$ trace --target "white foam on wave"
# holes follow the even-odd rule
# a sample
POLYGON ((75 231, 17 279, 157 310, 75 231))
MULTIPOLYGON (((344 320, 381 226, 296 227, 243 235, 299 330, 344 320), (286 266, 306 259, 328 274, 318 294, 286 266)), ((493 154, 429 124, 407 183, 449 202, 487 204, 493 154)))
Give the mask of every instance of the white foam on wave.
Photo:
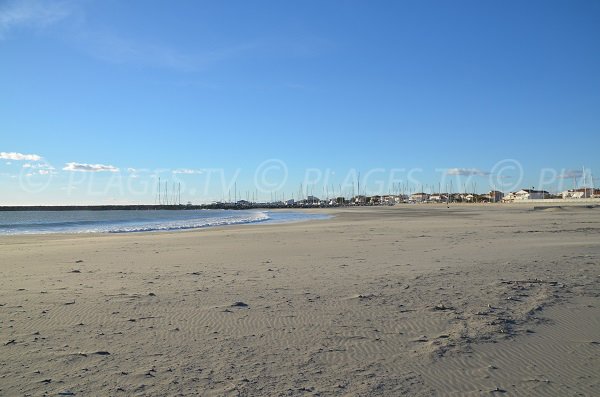
POLYGON ((249 215, 251 216, 230 216, 180 221, 152 224, 142 226, 138 226, 110 228, 109 230, 95 230, 100 232, 117 233, 143 232, 181 230, 202 228, 231 225, 263 222, 269 220, 270 218, 266 212, 259 212, 249 215))

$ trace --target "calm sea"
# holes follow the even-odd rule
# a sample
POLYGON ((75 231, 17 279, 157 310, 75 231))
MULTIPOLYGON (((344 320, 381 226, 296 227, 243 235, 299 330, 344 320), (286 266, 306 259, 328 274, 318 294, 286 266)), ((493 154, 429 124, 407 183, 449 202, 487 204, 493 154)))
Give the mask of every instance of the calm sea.
POLYGON ((327 219, 327 215, 298 212, 289 212, 250 210, 111 210, 109 211, 12 211, 0 212, 0 235, 62 233, 118 233, 179 230, 241 224, 294 222, 315 219, 327 219))

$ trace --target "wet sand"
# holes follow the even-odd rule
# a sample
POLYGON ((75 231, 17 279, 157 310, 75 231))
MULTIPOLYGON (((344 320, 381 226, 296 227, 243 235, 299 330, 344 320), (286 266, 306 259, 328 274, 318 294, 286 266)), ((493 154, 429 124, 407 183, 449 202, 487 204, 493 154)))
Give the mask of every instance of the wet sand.
POLYGON ((177 395, 393 396, 402 395, 593 395, 600 382, 600 208, 559 208, 535 210, 525 205, 407 206, 332 210, 333 219, 290 224, 233 226, 184 232, 105 235, 0 236, 0 395, 147 395, 154 396, 177 395))

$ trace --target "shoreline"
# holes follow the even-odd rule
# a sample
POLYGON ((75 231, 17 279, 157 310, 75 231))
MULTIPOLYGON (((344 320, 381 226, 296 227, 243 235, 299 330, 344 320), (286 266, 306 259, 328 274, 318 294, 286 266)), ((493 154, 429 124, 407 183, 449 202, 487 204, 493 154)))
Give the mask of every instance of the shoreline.
POLYGON ((587 391, 599 382, 591 375, 600 367, 597 352, 600 334, 583 320, 578 328, 591 334, 583 350, 569 342, 569 328, 553 328, 545 323, 546 312, 569 307, 583 298, 588 306, 600 307, 598 295, 600 211, 582 208, 536 211, 521 207, 489 210, 474 207, 414 206, 406 207, 363 207, 331 210, 335 217, 317 222, 236 225, 172 232, 1 236, 0 331, 3 335, 0 392, 10 394, 75 392, 79 396, 101 391, 107 394, 182 395, 265 394, 381 395, 476 394, 500 389, 530 395, 556 395, 587 391), (547 369, 549 384, 529 364, 546 362, 553 349, 571 347, 574 354, 561 356, 565 365, 576 365, 584 380, 570 382, 547 369), (556 330, 563 339, 527 351, 529 342, 556 330), (466 369, 472 376, 455 381, 466 369))
POLYGON ((114 218, 99 218, 91 219, 84 217, 79 219, 67 218, 43 219, 43 222, 24 225, 13 219, 14 224, 0 225, 0 236, 40 236, 56 234, 78 235, 95 234, 163 233, 172 233, 195 230, 211 229, 217 227, 278 224, 283 224, 326 219, 331 216, 330 213, 285 209, 287 210, 246 210, 247 218, 237 218, 229 213, 218 210, 214 217, 208 216, 198 218, 194 217, 185 218, 175 217, 169 218, 159 217, 137 218, 133 224, 128 217, 114 218), (256 218, 256 214, 263 217, 256 218))

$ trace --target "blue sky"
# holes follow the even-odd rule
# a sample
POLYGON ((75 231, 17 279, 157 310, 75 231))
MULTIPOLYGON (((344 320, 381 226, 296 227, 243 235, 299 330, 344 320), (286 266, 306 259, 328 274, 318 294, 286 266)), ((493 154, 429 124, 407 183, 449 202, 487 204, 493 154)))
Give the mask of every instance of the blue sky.
POLYGON ((154 203, 159 179, 170 187, 182 185, 182 200, 197 203, 236 197, 265 199, 298 196, 301 187, 316 195, 350 194, 360 171, 362 193, 447 189, 488 191, 492 186, 504 191, 533 186, 553 191, 581 184, 584 165, 588 181, 600 172, 600 50, 600 1, 330 1, 283 2, 267 1, 15 1, 0 1, 0 204, 154 203))

